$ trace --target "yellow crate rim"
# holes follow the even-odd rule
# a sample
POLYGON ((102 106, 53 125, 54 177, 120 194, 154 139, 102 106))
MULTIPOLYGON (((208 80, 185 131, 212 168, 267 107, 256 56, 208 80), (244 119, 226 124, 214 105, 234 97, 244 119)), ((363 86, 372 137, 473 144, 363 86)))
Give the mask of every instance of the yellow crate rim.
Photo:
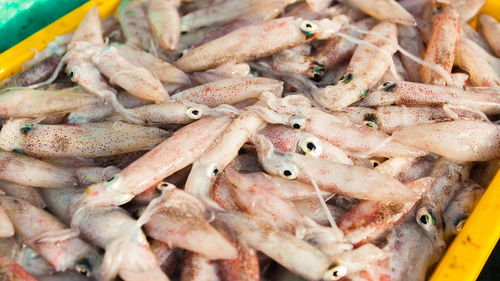
POLYGON ((76 28, 85 15, 93 6, 98 5, 101 17, 103 18, 108 16, 113 13, 120 1, 118 0, 90 0, 90 1, 76 9, 39 31, 19 43, 6 51, 0 54, 0 82, 9 77, 21 72, 23 63, 24 63, 33 57, 35 53, 34 50, 41 51, 58 36, 71 32, 76 28))
MULTIPOLYGON (((500 173, 497 173, 462 230, 450 246, 429 280, 430 281, 445 281, 454 280, 469 281, 476 280, 495 245, 500 237, 500 218, 498 218, 500 207, 500 173)), ((41 51, 57 36, 73 31, 93 5, 99 5, 100 14, 102 18, 108 16, 114 12, 120 0, 90 0, 90 1, 14 46, 0 55, 0 81, 19 73, 22 69, 22 64, 34 56, 34 49, 41 51)), ((500 0, 488 0, 480 12, 488 14, 500 21, 500 0)), ((471 25, 475 26, 475 20, 471 25)))

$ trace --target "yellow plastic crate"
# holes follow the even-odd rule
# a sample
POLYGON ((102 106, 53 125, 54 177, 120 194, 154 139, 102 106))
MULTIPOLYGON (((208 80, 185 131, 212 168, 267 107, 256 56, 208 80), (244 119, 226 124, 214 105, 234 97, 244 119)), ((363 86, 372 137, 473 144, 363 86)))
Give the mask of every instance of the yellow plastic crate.
MULTIPOLYGON (((430 281, 447 281, 452 280, 469 281, 476 280, 500 236, 500 172, 497 173, 460 233, 449 247, 445 255, 431 276, 430 281)), ((14 46, 0 55, 0 82, 5 79, 18 73, 22 70, 22 64, 31 59, 34 55, 33 49, 41 51, 57 36, 65 34, 74 30, 92 6, 98 5, 101 17, 107 17, 114 12, 120 0, 90 0, 90 1, 14 46)), ((486 13, 500 20, 500 0, 488 0, 480 12, 486 13)), ((471 25, 475 26, 475 20, 471 25)))

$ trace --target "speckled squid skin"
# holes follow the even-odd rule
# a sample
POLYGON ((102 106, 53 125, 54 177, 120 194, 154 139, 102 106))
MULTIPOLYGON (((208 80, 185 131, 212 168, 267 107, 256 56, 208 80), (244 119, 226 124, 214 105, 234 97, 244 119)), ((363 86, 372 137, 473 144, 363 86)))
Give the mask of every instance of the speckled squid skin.
POLYGON ((416 157, 425 155, 426 152, 398 142, 390 141, 381 146, 380 144, 387 140, 390 136, 375 128, 364 125, 366 124, 352 122, 343 117, 338 117, 313 108, 310 115, 308 116, 308 120, 304 130, 321 138, 327 141, 333 145, 362 157, 370 156, 391 157, 416 157), (322 128, 329 128, 329 130, 325 130, 322 128))
MULTIPOLYGON (((429 39, 426 52, 423 59, 427 62, 439 65, 448 73, 451 73, 457 50, 457 46, 460 34, 460 20, 459 15, 455 8, 450 6, 442 9, 440 7, 437 12, 433 17, 433 23, 431 35, 429 39)), ((422 66, 421 69, 421 78, 423 83, 443 86, 446 85, 446 78, 428 67, 422 66)))
POLYGON ((236 258, 237 252, 233 245, 212 226, 205 219, 205 213, 206 209, 202 202, 189 193, 179 189, 166 190, 166 200, 162 203, 157 213, 153 214, 149 222, 145 224, 147 234, 157 240, 167 244, 171 248, 177 247, 191 251, 202 255, 212 260, 219 259, 231 259, 236 258))
POLYGON ((27 86, 45 81, 50 78, 52 74, 56 69, 62 58, 62 56, 58 55, 53 55, 49 57, 29 67, 29 68, 22 72, 5 80, 0 83, 0 90, 5 88, 12 87, 22 87, 27 86))
MULTIPOLYGON (((285 49, 296 46, 308 40, 308 37, 299 29, 299 25, 294 18, 288 17, 255 24, 243 27, 228 34, 206 43, 193 49, 179 59, 176 64, 179 68, 186 72, 193 72, 212 68, 229 61, 235 61, 239 62, 252 60, 258 58, 267 56, 285 49)), ((338 16, 327 23, 328 27, 323 29, 318 30, 317 37, 323 39, 333 36, 348 19, 344 16, 338 16)))
POLYGON ((473 84, 480 87, 487 87, 496 88, 500 87, 500 67, 499 69, 500 60, 496 57, 490 54, 473 41, 469 39, 465 36, 461 34, 459 41, 458 40, 457 53, 455 59, 455 64, 467 71, 473 84))
POLYGON ((75 237, 54 242, 49 242, 37 241, 45 234, 49 232, 68 230, 68 227, 63 224, 50 214, 43 210, 36 207, 21 199, 4 195, 0 197, 0 205, 7 212, 13 223, 16 231, 16 235, 47 260, 58 271, 64 271, 75 266, 79 260, 87 255, 91 251, 91 247, 79 238, 75 237))
MULTIPOLYGON (((313 186, 303 183, 291 180, 283 179, 278 176, 274 176, 261 172, 257 172, 255 173, 240 173, 239 175, 244 178, 254 186, 257 186, 261 189, 278 197, 288 200, 299 200, 312 198, 316 200, 318 195, 315 190, 313 186)), ((332 195, 331 193, 324 191, 320 191, 320 195, 327 197, 332 195)))
POLYGON ((78 27, 74 33, 71 40, 69 49, 71 48, 71 44, 80 41, 88 42, 95 45, 103 45, 104 41, 102 35, 102 30, 101 21, 99 15, 99 10, 97 6, 93 6, 85 16, 80 23, 78 27))
POLYGON ((388 245, 383 248, 392 254, 385 262, 385 267, 374 276, 372 280, 386 280, 397 281, 401 280, 410 281, 421 281, 425 280, 428 269, 438 260, 438 256, 431 242, 416 223, 411 219, 414 217, 409 217, 407 221, 395 227, 388 236, 388 245))
POLYGON ((146 69, 142 67, 136 67, 119 54, 118 50, 113 47, 105 47, 99 51, 99 53, 93 56, 92 60, 102 74, 109 78, 110 83, 115 84, 126 90, 129 93, 137 97, 147 100, 158 102, 162 102, 169 99, 170 97, 160 81, 146 69))
POLYGON ((8 195, 22 199, 39 208, 43 209, 47 206, 38 188, 26 186, 3 180, 0 180, 0 189, 8 195))
MULTIPOLYGON (((418 201, 406 203, 391 203, 368 201, 363 201, 345 215, 339 222, 339 228, 344 231, 346 240, 355 245, 359 245, 368 241, 373 241, 381 236, 410 214, 415 207, 418 201)), ((408 184, 408 187, 419 194, 426 192, 433 184, 436 179, 425 177, 408 184)))
POLYGON ((52 165, 41 160, 31 157, 12 152, 0 151, 0 178, 4 180, 10 181, 18 184, 35 187, 52 188, 56 188, 73 187, 78 185, 78 181, 70 169, 52 165), (26 177, 27 173, 31 176, 26 177))
MULTIPOLYGON (((0 206, 0 238, 4 238, 13 236, 14 234, 14 227, 11 221, 10 220, 8 215, 4 209, 0 206)), ((0 193, 1 195, 1 191, 0 189, 0 193)))
POLYGON ((468 218, 474 209, 485 190, 484 188, 470 180, 471 181, 465 181, 460 190, 458 190, 456 195, 446 208, 443 214, 444 230, 443 232, 445 241, 449 241, 462 230, 463 224, 468 218))
POLYGON ((236 118, 230 124, 215 143, 200 156, 194 163, 185 184, 185 190, 192 193, 200 199, 211 203, 210 196, 210 189, 218 172, 223 170, 237 156, 240 149, 250 138, 257 130, 265 124, 263 120, 248 112, 244 112, 236 118))
POLYGON ((309 140, 309 142, 314 144, 316 146, 316 150, 319 154, 310 155, 310 156, 345 164, 352 165, 352 161, 348 157, 344 151, 328 142, 318 138, 313 135, 284 125, 268 124, 259 132, 268 138, 273 144, 277 148, 284 151, 301 153, 309 155, 301 148, 302 142, 309 140))
POLYGON ((151 39, 153 39, 153 35, 148 24, 146 11, 144 10, 144 6, 148 0, 125 0, 120 2, 117 11, 116 16, 119 21, 126 39, 126 44, 130 46, 140 48, 147 51, 151 48, 151 39))
POLYGON ((193 252, 185 251, 180 279, 182 281, 220 281, 220 274, 217 262, 212 260, 208 259, 202 255, 193 252))
MULTIPOLYGON (((331 69, 338 65, 338 64, 352 56, 357 46, 357 44, 339 36, 335 36, 335 37, 329 40, 323 45, 314 52, 313 56, 315 61, 325 67, 325 69, 331 69)), ((353 22, 353 26, 363 30, 369 30, 376 24, 376 20, 372 18, 366 18, 354 23, 353 22)), ((340 31, 358 39, 361 39, 364 35, 354 30, 350 30, 348 26, 347 27, 340 30, 340 31)))
POLYGON ((152 32, 155 38, 159 43, 161 47, 168 50, 175 50, 180 39, 181 29, 181 20, 178 12, 178 8, 180 5, 181 0, 148 0, 147 11, 147 19, 152 32))
POLYGON ((481 14, 478 18, 479 28, 480 32, 484 37, 488 44, 497 56, 500 56, 500 23, 496 21, 493 17, 485 14, 481 14))
POLYGON ((105 205, 118 205, 123 204, 129 201, 136 195, 149 188, 168 176, 190 164, 202 154, 219 136, 230 123, 232 119, 228 115, 216 118, 204 118, 186 126, 179 130, 170 137, 128 166, 108 182, 93 185, 87 188, 85 200, 89 202, 95 201, 105 205))
POLYGON ((173 65, 151 54, 140 49, 136 49, 132 47, 125 45, 116 43, 111 45, 116 48, 121 56, 131 63, 136 66, 145 68, 154 75, 162 82, 168 84, 178 85, 180 86, 189 84, 189 77, 183 72, 179 69, 173 65))
POLYGON ((349 0, 345 2, 359 9, 365 13, 381 21, 387 21, 405 25, 416 25, 416 22, 413 16, 394 0, 376 0, 372 1, 354 0, 349 0))
POLYGON ((413 106, 432 106, 430 107, 442 106, 446 104, 475 108, 486 114, 496 114, 500 113, 500 95, 492 89, 470 88, 466 91, 457 88, 417 83, 405 81, 390 82, 376 91, 370 93, 362 100, 357 104, 361 106, 388 106, 393 104, 398 105, 413 106))
POLYGON ((97 105, 103 101, 96 95, 71 89, 53 90, 41 90, 23 89, 21 90, 12 90, 0 95, 0 118, 7 118, 11 117, 22 118, 35 118, 41 116, 51 116, 71 112, 87 106, 97 105))
POLYGON ((500 157, 500 126, 492 123, 482 121, 460 120, 445 122, 410 126, 396 130, 391 137, 400 142, 420 149, 429 151, 455 161, 461 162, 476 161, 486 161, 500 157))
POLYGON ((235 171, 229 168, 225 169, 225 173, 232 185, 231 192, 236 200, 239 209, 251 215, 259 217, 273 224, 281 230, 294 234, 304 218, 298 211, 292 202, 282 199, 253 184, 242 175, 235 171))
POLYGON ((239 239, 237 235, 229 228, 216 220, 213 223, 217 230, 229 240, 230 240, 237 249, 238 255, 235 259, 219 260, 218 265, 220 272, 220 277, 222 281, 260 281, 260 271, 257 251, 245 242, 239 239))
MULTIPOLYGON (((116 122, 65 124, 59 125, 27 124, 21 125, 21 128, 17 130, 21 140, 17 147, 11 149, 20 149, 29 155, 40 157, 87 157, 91 158, 116 155, 129 152, 148 150, 153 148, 171 135, 171 133, 157 128, 139 126, 118 121, 116 122), (30 126, 29 130, 25 133, 22 132, 22 126, 30 126)), ((0 137, 7 137, 0 133, 0 137)))
POLYGON ((279 15, 285 8, 289 4, 296 2, 293 0, 252 0, 248 1, 242 2, 223 1, 207 7, 201 7, 183 16, 181 20, 182 24, 181 27, 183 31, 193 31, 204 26, 210 26, 216 24, 225 24, 235 20, 242 19, 246 22, 251 23, 256 23, 272 19, 279 15))
POLYGON ((378 128, 388 134, 392 134, 397 128, 402 127, 431 123, 436 123, 446 121, 450 121, 451 119, 443 110, 438 108, 424 107, 389 106, 381 106, 377 108, 376 117, 378 128))
POLYGON ((313 97, 323 108, 334 111, 340 108, 346 107, 362 98, 370 88, 374 87, 382 77, 392 62, 392 55, 396 52, 397 34, 397 28, 395 24, 385 21, 375 25, 363 39, 363 40, 377 47, 377 49, 361 44, 357 46, 342 79, 335 85, 328 86, 313 93, 313 97))
POLYGON ((435 251, 439 259, 444 253, 446 246, 443 235, 444 226, 443 219, 443 214, 446 208, 457 193, 465 179, 469 177, 471 169, 471 164, 461 164, 442 158, 440 158, 435 165, 430 175, 436 179, 435 183, 423 194, 420 202, 417 207, 414 220, 418 223, 431 242, 435 251), (427 221, 422 221, 422 217, 428 217, 427 221))
MULTIPOLYGON (((105 253, 102 265, 102 274, 104 279, 113 279, 117 274, 124 280, 136 281, 147 280, 169 281, 168 277, 163 273, 154 255, 151 251, 149 244, 137 221, 128 215, 125 211, 118 207, 109 206, 111 207, 96 207, 76 209, 77 213, 73 213, 72 227, 77 228, 85 239, 105 249, 105 253)), ((73 212, 80 202, 75 200, 72 207, 73 212)))
POLYGON ((37 279, 35 278, 14 261, 9 258, 5 256, 0 254, 0 276, 6 281, 37 281, 37 279))
POLYGON ((184 90, 173 95, 173 99, 185 100, 200 104, 203 104, 212 107, 224 104, 233 104, 246 99, 259 97, 262 92, 266 91, 271 92, 278 97, 281 96, 283 89, 283 82, 274 79, 259 77, 240 77, 236 78, 230 78, 219 80, 191 88, 184 90))
POLYGON ((299 181, 309 184, 316 183, 320 189, 327 191, 361 199, 378 201, 401 202, 410 202, 417 199, 418 195, 402 184, 388 176, 379 173, 367 168, 342 164, 333 162, 327 160, 308 157, 299 154, 280 151, 276 150, 268 140, 262 136, 254 140, 258 153, 260 162, 266 171, 271 174, 283 176, 282 171, 286 168, 299 181))
POLYGON ((216 213, 216 220, 228 228, 244 242, 255 249, 264 253, 291 271, 307 279, 316 280, 322 279, 329 266, 332 259, 313 246, 304 241, 297 238, 291 234, 279 230, 271 224, 257 217, 247 215, 243 213, 231 211, 216 213))

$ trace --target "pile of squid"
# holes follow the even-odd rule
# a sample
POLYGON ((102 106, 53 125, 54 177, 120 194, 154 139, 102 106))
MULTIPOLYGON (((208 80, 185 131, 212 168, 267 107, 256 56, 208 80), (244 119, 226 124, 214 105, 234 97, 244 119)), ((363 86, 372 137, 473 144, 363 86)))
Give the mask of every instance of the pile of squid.
POLYGON ((374 1, 288 0, 122 0, 114 16, 101 21, 98 8, 93 6, 74 32, 58 37, 25 65, 25 71, 0 83, 0 280, 179 280, 183 281, 320 280, 426 280, 457 233, 462 229, 496 169, 500 152, 500 61, 500 23, 486 14, 478 14, 478 31, 468 26, 486 0, 378 0, 374 1))

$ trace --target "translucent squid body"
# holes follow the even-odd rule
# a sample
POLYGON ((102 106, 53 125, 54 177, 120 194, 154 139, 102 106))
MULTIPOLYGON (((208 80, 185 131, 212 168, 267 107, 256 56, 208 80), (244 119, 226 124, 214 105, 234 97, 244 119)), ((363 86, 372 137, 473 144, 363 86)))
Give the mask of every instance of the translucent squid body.
POLYGON ((160 81, 168 85, 173 85, 177 87, 189 84, 190 80, 188 76, 183 72, 173 65, 151 54, 141 50, 126 45, 118 44, 112 44, 112 46, 118 50, 119 54, 125 58, 129 62, 138 67, 142 67, 148 70, 152 74, 157 77, 160 81))
POLYGON ((30 155, 41 157, 87 157, 91 158, 103 156, 108 156, 137 151, 152 149, 166 138, 171 135, 169 132, 153 127, 146 127, 120 122, 88 123, 53 125, 31 124, 31 120, 19 119, 15 119, 7 122, 0 133, 0 146, 7 151, 18 150, 30 155))
POLYGON ((318 138, 311 134, 283 125, 276 125, 270 124, 258 132, 267 137, 273 144, 277 148, 282 151, 295 152, 310 156, 350 165, 353 162, 348 157, 345 152, 326 141, 318 138))
POLYGON ((392 136, 396 140, 402 143, 421 149, 429 151, 449 159, 460 162, 473 161, 486 161, 500 157, 500 126, 490 122, 463 120, 418 125, 401 128, 395 131, 392 136))
POLYGON ((484 38, 497 56, 500 56, 500 43, 499 39, 500 31, 500 24, 495 19, 490 16, 485 14, 481 14, 478 18, 480 31, 484 38))
POLYGON ((155 38, 159 43, 161 47, 168 50, 172 50, 176 48, 180 38, 181 28, 181 22, 178 9, 182 0, 150 0, 148 2, 147 19, 152 32, 155 38))
MULTIPOLYGON (((416 204, 416 201, 402 204, 367 201, 363 201, 352 210, 345 215, 339 223, 339 227, 346 233, 346 240, 355 245, 367 241, 373 241, 378 238, 407 216, 412 211, 416 204)), ((406 185, 417 193, 422 194, 432 186, 434 179, 426 177, 406 185)))
POLYGON ((466 181, 447 207, 443 214, 444 232, 443 232, 445 241, 449 241, 454 236, 460 232, 464 226, 466 221, 484 192, 484 188, 470 181, 466 181))
POLYGON ((319 21, 307 21, 290 17, 273 20, 244 27, 234 31, 224 36, 206 43, 193 49, 179 59, 176 64, 179 68, 186 72, 193 72, 215 67, 229 61, 234 61, 241 62, 267 56, 285 49, 299 45, 304 42, 311 39, 327 39, 333 36, 348 19, 344 16, 339 16, 331 20, 326 19, 319 21))
POLYGON ((353 156, 360 158, 364 158, 372 156, 391 157, 416 157, 426 155, 425 151, 413 148, 398 142, 393 141, 388 135, 373 127, 360 123, 351 122, 346 116, 336 116, 325 112, 319 109, 312 107, 309 100, 301 95, 289 95, 282 99, 263 93, 259 102, 252 106, 247 107, 247 110, 255 114, 269 123, 287 125, 299 130, 303 130, 329 142, 333 145, 347 152, 351 152, 353 156), (325 131, 324 128, 330 128, 325 131))
POLYGON ((73 89, 49 90, 20 89, 6 92, 0 95, 0 118, 7 118, 11 117, 22 118, 34 118, 42 116, 50 116, 67 113, 89 106, 95 106, 103 101, 98 96, 73 89))
POLYGON ((86 189, 84 201, 90 204, 115 205, 123 204, 129 201, 136 195, 155 185, 166 177, 194 162, 219 136, 230 123, 232 118, 226 116, 215 118, 207 118, 201 119, 180 129, 170 137, 128 166, 119 173, 114 175, 105 182, 93 185, 86 189))
MULTIPOLYGON (((226 104, 212 108, 205 105, 183 100, 171 100, 163 103, 147 105, 136 107, 130 110, 135 114, 136 114, 148 124, 188 124, 202 118, 211 117, 218 117, 227 114, 238 114, 239 112, 236 108, 226 105, 226 104)), ((122 120, 125 118, 119 115, 114 115, 108 119, 115 120, 122 120)))
POLYGON ((54 188, 74 187, 78 185, 78 180, 70 169, 65 168, 53 165, 38 159, 27 156, 17 153, 0 151, 0 164, 3 168, 0 173, 0 178, 4 180, 10 181, 18 184, 35 187, 54 188), (26 177, 27 173, 31 176, 26 177))
POLYGON ((192 252, 186 251, 183 258, 181 275, 180 280, 183 281, 219 281, 221 280, 217 263, 213 261, 202 255, 192 252))
POLYGON ((251 98, 258 98, 262 92, 267 91, 272 93, 277 96, 281 96, 283 89, 283 82, 272 79, 260 77, 241 77, 237 78, 232 78, 224 79, 205 84, 179 92, 172 96, 173 99, 190 101, 191 102, 205 105, 210 107, 214 107, 223 104, 234 104, 240 101, 251 98))
POLYGON ((462 186, 463 179, 467 178, 470 172, 470 164, 460 165, 448 160, 440 159, 436 164, 433 169, 430 176, 436 179, 434 184, 430 188, 423 196, 416 211, 415 219, 430 239, 439 256, 444 253, 445 245, 443 234, 444 223, 443 222, 443 214, 446 208, 462 186))
POLYGON ((147 18, 147 14, 143 6, 146 4, 147 0, 124 0, 119 3, 117 10, 117 18, 119 21, 126 40, 126 45, 146 50, 150 50, 152 46, 153 35, 149 26, 147 18))
POLYGON ((394 0, 381 0, 371 1, 353 0, 349 0, 345 2, 359 9, 365 13, 381 21, 388 21, 400 24, 407 25, 417 25, 414 17, 399 4, 394 0))
POLYGON ((165 191, 165 200, 159 203, 156 213, 152 215, 150 220, 145 224, 147 234, 157 240, 165 243, 172 248, 177 247, 189 250, 204 256, 209 259, 234 259, 237 255, 237 251, 230 242, 208 223, 205 219, 205 212, 207 211, 203 203, 191 194, 179 189, 173 188, 165 191))
POLYGON ((58 271, 64 271, 68 269, 77 269, 80 263, 90 263, 95 271, 89 274, 99 277, 100 258, 95 250, 77 236, 71 234, 70 229, 44 210, 38 208, 21 199, 4 195, 0 197, 0 205, 7 213, 11 219, 15 227, 17 236, 41 255, 58 271))
POLYGON ((418 195, 402 184, 388 176, 379 173, 370 169, 337 163, 322 159, 307 157, 299 154, 280 151, 276 150, 270 141, 261 136, 253 140, 259 152, 259 161, 267 172, 288 179, 295 179, 310 184, 317 185, 320 189, 353 197, 363 199, 379 201, 402 202, 410 202, 417 199, 418 195))
POLYGON ((455 64, 469 73, 470 79, 476 86, 483 87, 490 87, 497 90, 500 85, 500 59, 490 54, 473 41, 462 35, 458 43, 457 50, 457 54, 455 58, 455 64))
POLYGON ((120 55, 116 48, 109 46, 103 46, 103 42, 99 15, 97 7, 93 7, 82 21, 74 34, 69 46, 68 52, 65 56, 66 64, 66 71, 72 80, 88 91, 106 99, 106 101, 111 101, 114 108, 119 112, 131 119, 137 121, 116 99, 115 92, 102 78, 101 73, 108 77, 111 83, 117 84, 131 94, 144 99, 159 102, 169 99, 169 96, 160 81, 147 70, 141 67, 136 67, 120 55))
POLYGON ((251 216, 238 212, 224 212, 216 214, 216 221, 224 225, 228 228, 243 241, 252 247, 264 253, 283 266, 307 279, 316 280, 324 279, 329 280, 330 270, 336 266, 331 264, 331 258, 325 255, 319 250, 307 243, 286 232, 281 231, 269 223, 257 217, 251 216))
POLYGON ((104 279, 112 279, 118 274, 122 279, 131 281, 150 280, 160 280, 165 281, 169 280, 167 276, 161 270, 155 257, 151 251, 149 244, 137 221, 132 218, 123 210, 118 207, 107 207, 75 208, 80 203, 76 201, 72 208, 73 212, 72 227, 78 229, 83 237, 88 240, 105 249, 105 253, 102 265, 102 274, 104 279))
MULTIPOLYGON (((433 18, 433 24, 432 31, 424 58, 425 61, 441 66, 447 73, 450 73, 452 69, 460 33, 460 20, 459 15, 453 7, 447 7, 437 11, 433 18)), ((425 66, 422 66, 421 73, 422 82, 426 84, 442 85, 442 86, 446 85, 446 77, 444 77, 440 74, 425 66)))
POLYGON ((357 104, 363 106, 387 106, 392 104, 410 106, 428 106, 433 107, 438 106, 442 106, 446 104, 457 106, 458 109, 470 110, 476 109, 481 111, 485 114, 496 114, 500 113, 500 96, 497 91, 478 88, 469 88, 467 91, 455 88, 409 82, 408 81, 392 82, 387 81, 378 90, 370 93, 362 100, 357 104))
POLYGON ((236 1, 223 1, 210 6, 201 8, 184 15, 181 20, 182 24, 181 29, 184 31, 192 31, 201 27, 219 24, 229 24, 240 19, 250 23, 256 23, 272 19, 280 14, 288 4, 295 2, 294 0, 252 0, 244 2, 236 1))
POLYGON ((245 111, 235 119, 231 123, 222 134, 215 144, 211 147, 199 158, 195 161, 185 185, 185 190, 195 195, 207 203, 211 203, 209 196, 211 187, 217 174, 225 168, 238 154, 238 152, 245 142, 247 142, 252 134, 265 124, 263 120, 245 111))
POLYGON ((373 27, 367 35, 362 40, 371 45, 360 44, 355 50, 345 74, 336 85, 326 87, 313 92, 313 98, 324 108, 330 110, 334 110, 345 107, 361 99, 367 92, 370 88, 374 87, 383 76, 385 72, 392 63, 392 55, 396 52, 397 36, 397 28, 395 24, 388 22, 381 22, 373 27))

